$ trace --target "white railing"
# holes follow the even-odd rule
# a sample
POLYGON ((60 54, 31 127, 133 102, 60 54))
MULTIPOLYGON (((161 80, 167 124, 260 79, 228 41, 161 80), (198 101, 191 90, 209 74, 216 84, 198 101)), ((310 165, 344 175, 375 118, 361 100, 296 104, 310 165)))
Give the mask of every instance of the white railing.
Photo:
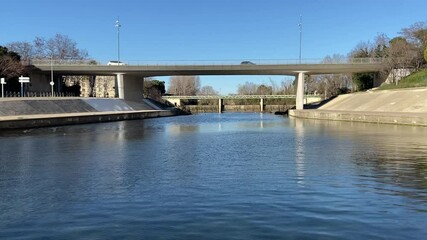
POLYGON ((6 91, 4 93, 4 98, 16 98, 23 97, 36 98, 55 97, 76 97, 74 93, 66 92, 54 92, 52 97, 52 92, 48 91, 42 92, 32 92, 30 91, 24 92, 24 94, 22 97, 20 92, 6 91))
MULTIPOLYGON (((296 98, 296 95, 206 95, 204 96, 200 95, 198 96, 163 96, 162 99, 166 99, 164 100, 171 99, 192 100, 214 99, 291 99, 296 98)), ((318 95, 305 95, 306 98, 315 97, 321 97, 318 95)))

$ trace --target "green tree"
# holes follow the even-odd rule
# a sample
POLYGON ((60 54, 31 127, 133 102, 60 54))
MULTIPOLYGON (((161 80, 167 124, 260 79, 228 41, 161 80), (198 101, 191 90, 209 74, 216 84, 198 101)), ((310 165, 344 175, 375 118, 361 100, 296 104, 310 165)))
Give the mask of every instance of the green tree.
POLYGON ((424 58, 427 63, 427 45, 424 51, 424 58))
POLYGON ((373 73, 356 73, 352 75, 353 84, 355 85, 357 91, 360 91, 372 88, 373 86, 374 80, 376 76, 375 75, 377 74, 373 73))
POLYGON ((144 97, 151 98, 156 100, 159 101, 161 100, 161 96, 165 93, 165 82, 154 79, 149 78, 144 80, 144 84, 143 91, 144 97))

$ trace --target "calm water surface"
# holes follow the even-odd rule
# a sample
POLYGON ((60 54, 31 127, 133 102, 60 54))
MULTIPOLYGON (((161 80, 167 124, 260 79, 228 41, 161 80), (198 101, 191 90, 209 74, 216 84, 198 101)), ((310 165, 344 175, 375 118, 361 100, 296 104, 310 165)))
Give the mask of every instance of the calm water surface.
POLYGON ((224 114, 209 114, 168 118, 59 127, 0 133, 0 239, 426 239, 427 233, 427 128, 290 119, 266 114, 251 114, 228 113, 224 114))

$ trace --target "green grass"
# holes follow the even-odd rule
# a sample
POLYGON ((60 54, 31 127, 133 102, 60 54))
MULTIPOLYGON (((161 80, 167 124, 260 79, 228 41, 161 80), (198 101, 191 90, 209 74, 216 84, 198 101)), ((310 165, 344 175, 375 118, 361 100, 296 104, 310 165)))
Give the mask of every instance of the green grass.
POLYGON ((406 77, 399 81, 398 85, 392 84, 385 84, 379 87, 378 90, 394 89, 407 88, 423 87, 427 87, 427 69, 423 69, 406 77))

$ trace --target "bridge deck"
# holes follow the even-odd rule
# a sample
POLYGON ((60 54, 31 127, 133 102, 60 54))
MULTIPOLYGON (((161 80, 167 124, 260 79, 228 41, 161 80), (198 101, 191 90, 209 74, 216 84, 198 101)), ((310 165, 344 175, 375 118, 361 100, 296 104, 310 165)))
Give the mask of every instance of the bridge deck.
POLYGON ((69 75, 114 75, 120 73, 125 74, 138 75, 143 77, 160 76, 193 75, 291 75, 295 76, 300 71, 304 71, 310 74, 333 74, 346 73, 369 72, 379 71, 383 68, 383 64, 379 61, 372 61, 368 62, 331 63, 295 64, 266 64, 258 65, 254 64, 214 65, 131 65, 115 66, 101 65, 67 64, 68 63, 56 64, 55 61, 52 65, 45 63, 34 63, 35 70, 50 74, 51 68, 56 74, 69 75))

